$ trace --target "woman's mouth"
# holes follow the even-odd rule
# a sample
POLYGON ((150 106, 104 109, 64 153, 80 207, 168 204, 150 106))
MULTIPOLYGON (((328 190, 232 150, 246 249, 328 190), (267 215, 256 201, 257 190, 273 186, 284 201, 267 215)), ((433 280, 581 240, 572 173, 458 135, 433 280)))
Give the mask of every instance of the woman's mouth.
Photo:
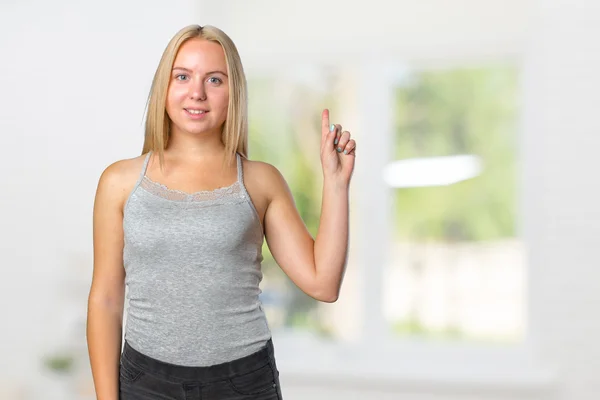
POLYGON ((208 111, 209 110, 195 109, 185 108, 184 110, 189 117, 193 119, 199 119, 204 117, 208 111))

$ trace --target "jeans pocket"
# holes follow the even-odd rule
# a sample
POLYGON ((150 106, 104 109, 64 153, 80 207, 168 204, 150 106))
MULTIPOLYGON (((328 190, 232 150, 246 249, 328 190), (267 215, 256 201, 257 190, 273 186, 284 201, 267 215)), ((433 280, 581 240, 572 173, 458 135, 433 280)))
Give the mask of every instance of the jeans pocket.
POLYGON ((242 395, 258 395, 277 388, 277 380, 272 367, 270 363, 267 364, 257 369, 245 374, 239 375, 229 379, 229 384, 234 391, 242 395))
POLYGON ((144 375, 144 371, 128 360, 124 357, 121 358, 119 373, 121 382, 129 383, 133 383, 138 380, 144 375))

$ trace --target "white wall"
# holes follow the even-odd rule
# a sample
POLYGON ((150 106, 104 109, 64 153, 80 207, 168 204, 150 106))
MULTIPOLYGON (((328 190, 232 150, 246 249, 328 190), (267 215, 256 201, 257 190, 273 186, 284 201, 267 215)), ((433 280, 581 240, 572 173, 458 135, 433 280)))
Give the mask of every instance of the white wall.
POLYGON ((245 1, 223 0, 218 2, 203 1, 201 7, 201 17, 205 23, 220 26, 233 37, 240 49, 246 65, 251 66, 279 65, 290 61, 307 62, 351 63, 368 54, 379 54, 384 51, 401 62, 408 58, 435 61, 447 59, 463 59, 489 57, 510 57, 520 54, 527 25, 529 1, 509 0, 500 1, 492 0, 422 0, 418 1, 398 0, 343 1, 339 0, 306 0, 299 2, 264 0, 245 1))
POLYGON ((531 344, 536 350, 539 358, 558 367, 561 384, 559 399, 597 399, 600 395, 600 345, 600 321, 595 316, 600 305, 598 241, 600 237, 600 188, 598 184, 600 133, 597 96, 600 91, 600 55, 598 44, 600 33, 600 3, 578 0, 574 1, 543 1, 538 5, 526 59, 524 132, 523 209, 524 228, 530 250, 530 318, 531 344))

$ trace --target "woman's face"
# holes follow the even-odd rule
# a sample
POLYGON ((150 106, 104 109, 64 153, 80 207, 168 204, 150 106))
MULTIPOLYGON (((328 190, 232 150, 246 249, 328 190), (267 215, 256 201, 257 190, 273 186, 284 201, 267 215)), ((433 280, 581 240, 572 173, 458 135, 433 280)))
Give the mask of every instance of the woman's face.
POLYGON ((172 134, 182 133, 196 135, 210 133, 220 134, 221 128, 227 117, 229 94, 227 66, 223 49, 219 43, 197 38, 186 41, 180 48, 176 56, 171 73, 166 102, 166 110, 172 122, 172 134))

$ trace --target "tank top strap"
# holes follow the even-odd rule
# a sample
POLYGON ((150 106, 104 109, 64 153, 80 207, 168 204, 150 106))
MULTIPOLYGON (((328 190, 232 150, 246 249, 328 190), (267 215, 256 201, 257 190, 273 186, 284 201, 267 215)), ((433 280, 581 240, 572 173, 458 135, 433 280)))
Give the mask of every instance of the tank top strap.
POLYGON ((236 152, 237 166, 237 178, 239 183, 243 185, 243 177, 242 162, 240 154, 236 152))
POLYGON ((132 196, 140 185, 146 173, 152 151, 149 151, 146 156, 143 163, 140 174, 125 203, 124 209, 126 209, 132 196))
POLYGON ((145 175, 146 173, 152 151, 149 151, 146 156, 139 176, 138 181, 141 181, 145 175))

